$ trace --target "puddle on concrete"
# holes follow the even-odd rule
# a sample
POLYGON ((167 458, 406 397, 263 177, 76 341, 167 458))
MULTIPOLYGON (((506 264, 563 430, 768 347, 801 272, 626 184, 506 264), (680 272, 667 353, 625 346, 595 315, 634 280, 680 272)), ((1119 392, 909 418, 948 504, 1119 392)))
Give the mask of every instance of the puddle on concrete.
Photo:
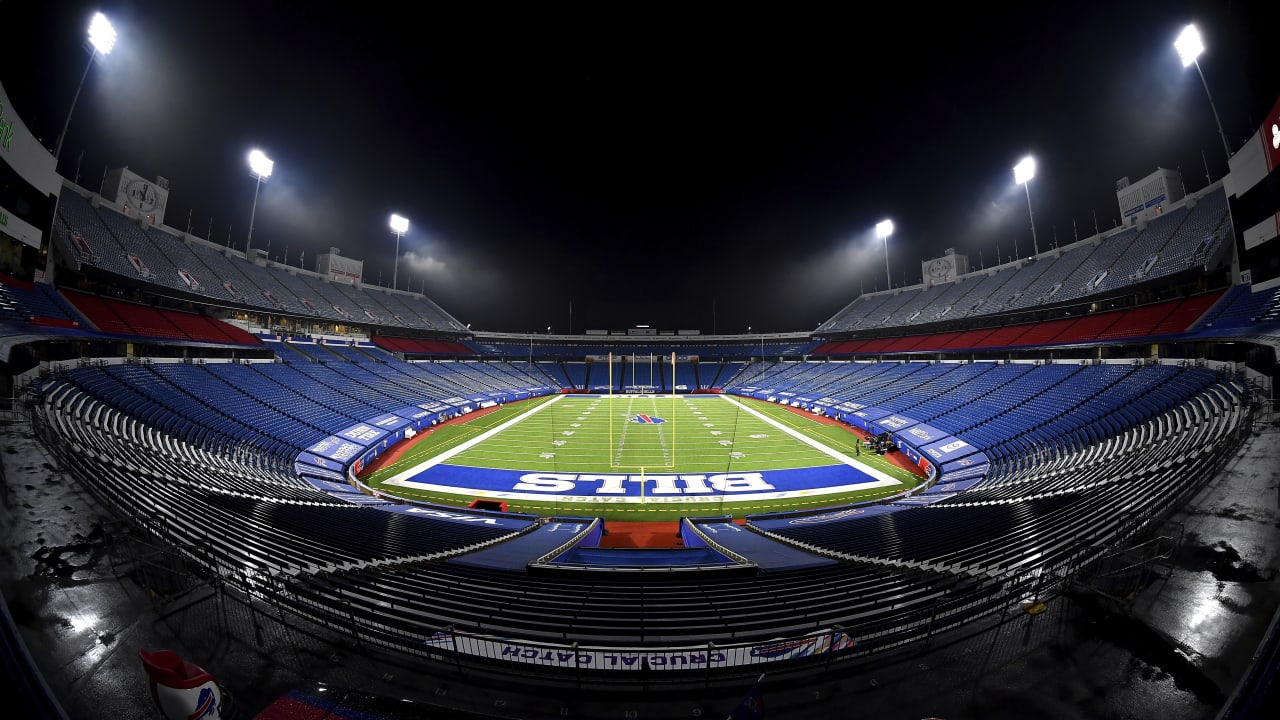
POLYGON ((32 577, 48 577, 77 580, 89 579, 92 575, 91 570, 105 552, 104 535, 101 525, 95 525, 87 537, 77 533, 69 544, 57 546, 44 546, 35 551, 30 557, 36 564, 32 577))
POLYGON ((1238 551, 1224 539, 1212 544, 1204 544, 1196 533, 1188 533, 1175 558, 1176 564, 1185 570, 1209 572, 1220 582, 1247 583, 1269 582, 1276 577, 1277 572, 1275 568, 1259 568, 1251 562, 1243 560, 1238 551))
POLYGON ((1211 707, 1222 707, 1228 696, 1202 670, 1193 658, 1141 621, 1127 616, 1112 613, 1099 603, 1094 595, 1072 593, 1071 597, 1083 611, 1088 634, 1098 641, 1106 642, 1129 652, 1134 656, 1131 668, 1135 676, 1149 682, 1158 682, 1171 678, 1178 689, 1192 693, 1198 701, 1211 707))

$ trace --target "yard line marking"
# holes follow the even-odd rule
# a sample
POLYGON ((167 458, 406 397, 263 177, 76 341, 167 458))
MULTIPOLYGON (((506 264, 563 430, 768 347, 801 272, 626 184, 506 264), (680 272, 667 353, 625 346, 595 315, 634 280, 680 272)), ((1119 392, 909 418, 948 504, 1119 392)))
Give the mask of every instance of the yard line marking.
POLYGON ((563 399, 567 395, 557 395, 552 399, 543 403, 495 427, 437 455, 419 464, 392 477, 390 481, 408 479, 469 449, 511 426, 516 424, 563 399))
POLYGON ((722 393, 719 397, 798 440, 820 451, 841 463, 855 468, 864 473, 883 481, 889 481, 895 484, 903 484, 899 480, 881 471, 862 463, 856 461, 852 458, 829 447, 818 441, 795 430, 722 393))

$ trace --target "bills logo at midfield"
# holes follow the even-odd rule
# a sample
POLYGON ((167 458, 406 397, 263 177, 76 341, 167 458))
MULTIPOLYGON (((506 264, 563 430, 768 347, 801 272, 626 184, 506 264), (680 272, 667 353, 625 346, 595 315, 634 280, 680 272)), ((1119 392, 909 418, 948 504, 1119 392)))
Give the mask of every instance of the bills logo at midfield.
POLYGON ((664 423, 665 419, 659 417, 642 414, 638 414, 630 417, 630 421, 642 424, 651 424, 655 425, 664 423))

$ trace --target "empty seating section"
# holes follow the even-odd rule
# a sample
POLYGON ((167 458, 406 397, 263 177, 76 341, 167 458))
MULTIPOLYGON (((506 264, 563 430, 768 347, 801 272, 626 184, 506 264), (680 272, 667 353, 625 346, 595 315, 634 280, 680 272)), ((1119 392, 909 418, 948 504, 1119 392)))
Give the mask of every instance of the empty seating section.
POLYGON ((1204 265, 1214 258, 1223 244, 1221 239, 1231 236, 1225 193, 1220 186, 1151 220, 1140 230, 1134 227, 1111 231, 1019 263, 1016 267, 972 272, 953 283, 861 295, 818 328, 818 333, 837 333, 885 327, 909 326, 1032 308, 1042 305, 1078 299, 1204 265))
POLYGON ((568 361, 561 365, 569 381, 569 387, 581 390, 586 389, 588 364, 584 362, 568 361))
POLYGON ((360 306, 342 291, 341 285, 308 276, 295 276, 301 283, 310 288, 322 299, 328 309, 344 322, 350 322, 363 323, 376 322, 376 316, 372 318, 368 316, 360 306))
POLYGON ((176 338, 188 337, 181 331, 159 311, 152 307, 122 302, 113 302, 112 307, 118 317, 135 330, 135 334, 157 337, 176 338))
POLYGON ((902 638, 935 613, 959 622, 1001 608, 1000 580, 1035 570, 1054 573, 1165 512, 1216 468, 1217 449, 1239 419, 1240 386, 1207 369, 1171 366, 962 363, 760 362, 729 371, 778 391, 854 399, 927 421, 986 447, 1001 470, 973 488, 925 506, 902 506, 895 512, 761 530, 761 518, 747 521, 765 535, 845 561, 738 578, 702 573, 654 581, 584 575, 531 574, 452 562, 449 557, 491 545, 534 526, 529 520, 514 529, 412 516, 348 503, 292 479, 249 448, 292 451, 331 429, 427 387, 412 378, 430 376, 437 387, 484 389, 538 381, 560 363, 404 362, 360 347, 314 346, 318 361, 245 365, 236 363, 125 365, 77 368, 45 382, 36 427, 60 439, 50 445, 68 467, 114 505, 234 583, 247 572, 276 587, 282 608, 411 653, 444 628, 522 640, 608 646, 665 646, 789 637, 842 625, 870 652, 879 633, 902 638))
POLYGON ((373 342, 379 347, 388 351, 406 354, 441 355, 472 355, 476 354, 460 342, 445 340, 382 336, 373 336, 373 342))
MULTIPOLYGON (((67 381, 109 406, 195 446, 240 451, 248 447, 265 465, 284 467, 304 448, 355 424, 408 405, 463 396, 503 400, 522 391, 550 389, 544 378, 530 374, 509 363, 407 363, 388 356, 379 360, 349 347, 346 360, 322 346, 312 346, 311 351, 327 356, 326 362, 315 362, 298 353, 298 361, 277 363, 153 363, 84 368, 69 372, 67 381)), ((283 355, 299 352, 285 342, 275 348, 283 355)))
POLYGON ((236 267, 258 288, 263 298, 268 302, 267 309, 281 311, 289 313, 314 316, 318 313, 318 309, 304 305, 293 292, 280 281, 276 273, 269 272, 265 267, 249 262, 239 262, 236 267))
MULTIPOLYGON (((320 295, 312 284, 304 281, 301 277, 290 271, 278 267, 268 266, 258 268, 256 275, 269 284, 273 283, 282 289, 297 307, 303 308, 304 312, 319 317, 343 323, 352 321, 350 316, 342 313, 320 295)), ((251 277, 254 271, 250 270, 251 277)))
MULTIPOLYGON (((153 371, 175 388, 184 388, 194 391, 197 397, 217 413, 243 422, 280 440, 288 452, 297 452, 334 431, 320 423, 335 416, 324 410, 316 411, 313 401, 293 403, 298 393, 266 383, 246 365, 219 363, 201 366, 177 365, 152 365, 153 371)), ((332 424, 347 427, 354 421, 347 419, 332 424)))
POLYGON ((1231 289, 1224 298, 1200 319, 1194 326, 1193 330, 1221 329, 1240 328, 1255 324, 1280 322, 1280 287, 1255 292, 1251 285, 1239 285, 1231 289))
POLYGON ((934 314, 944 306, 939 297, 952 288, 952 284, 932 286, 916 293, 903 293, 906 299, 904 303, 885 316, 880 324, 886 327, 908 324, 917 320, 927 307, 932 307, 934 314))
POLYGON ((700 364, 699 369, 700 381, 703 389, 721 388, 734 379, 746 366, 746 362, 730 361, 721 361, 717 366, 715 372, 710 372, 711 363, 700 364))
POLYGON ((419 316, 416 310, 405 302, 402 295, 384 292, 380 294, 374 290, 370 290, 375 299, 383 305, 391 316, 405 326, 432 329, 426 320, 419 316))
POLYGON ((464 326, 441 309, 438 305, 426 298, 415 294, 394 293, 372 287, 367 292, 384 306, 392 317, 399 319, 406 325, 417 328, 453 332, 462 332, 466 330, 464 326))
POLYGON ((1128 229, 1123 232, 1110 237, 1104 241, 1099 237, 1096 245, 1086 246, 1089 253, 1064 280, 1060 294, 1062 298, 1069 299, 1091 295, 1102 285, 1116 261, 1126 253, 1136 235, 1134 229, 1128 229))
POLYGON ((995 272, 985 273, 976 278, 971 275, 954 284, 966 289, 954 304, 954 306, 948 317, 958 319, 999 311, 992 299, 998 296, 1000 289, 1017 275, 1017 270, 1010 268, 1006 268, 995 272))
POLYGON ((553 361, 536 361, 532 364, 537 368, 539 372, 549 380, 551 385, 562 388, 574 388, 574 383, 569 377, 564 367, 561 363, 553 361))
POLYGON ((718 578, 704 574, 655 586, 645 581, 544 576, 439 562, 422 563, 498 542, 523 530, 385 512, 375 508, 342 505, 311 490, 267 482, 255 491, 221 469, 192 474, 184 460, 175 461, 176 473, 151 461, 132 440, 94 428, 75 412, 68 394, 56 391, 49 395, 48 427, 67 441, 58 445, 59 458, 112 503, 144 525, 162 527, 166 538, 235 583, 245 572, 259 576, 256 582, 281 582, 279 599, 289 610, 330 623, 342 618, 361 618, 363 636, 418 645, 446 626, 523 638, 625 645, 741 640, 820 630, 834 623, 871 627, 909 611, 932 609, 940 597, 953 596, 970 603, 994 596, 993 588, 952 576, 846 564, 780 571, 753 578, 718 578))
POLYGON ((352 289, 348 290, 348 295, 359 297, 361 306, 371 311, 380 318, 379 324, 390 327, 411 327, 416 324, 413 318, 405 317, 399 303, 392 301, 390 293, 383 288, 366 288, 359 291, 352 289))
POLYGON ((65 297, 95 326, 103 332, 133 336, 144 336, 223 344, 232 343, 251 345, 261 344, 256 338, 242 329, 215 319, 174 310, 161 309, 113 299, 104 298, 72 290, 64 290, 65 297))
POLYGON ((26 281, 0 274, 0 321, 4 320, 39 325, 62 327, 78 327, 81 323, 82 315, 51 286, 45 283, 26 281))
POLYGON ((1226 197, 1224 193, 1210 193, 1200 198, 1194 207, 1190 209, 1184 222, 1180 225, 1162 253, 1160 258, 1149 274, 1154 277, 1166 275, 1188 267, 1206 264, 1223 244, 1224 239, 1232 237, 1226 197))
POLYGON ((63 191, 58 207, 58 212, 66 246, 70 247, 81 262, 128 278, 146 278, 146 270, 131 263, 126 252, 87 199, 73 192, 63 191))
POLYGON ((317 344, 317 361, 322 362, 362 362, 375 360, 361 349, 349 344, 327 342, 317 344))
POLYGON ((863 319, 871 317, 871 312, 875 306, 883 302, 889 296, 880 294, 872 295, 863 294, 857 297, 833 317, 819 326, 818 330, 822 332, 855 330, 863 319))
POLYGON ((254 308, 324 318, 335 322, 385 325, 458 333, 467 329, 432 301, 417 294, 345 285, 333 285, 313 273, 272 263, 258 265, 203 240, 174 236, 169 230, 140 226, 136 218, 105 206, 94 208, 85 197, 69 190, 63 192, 59 207, 58 239, 72 256, 109 272, 183 292, 204 295, 254 308))
POLYGON ((296 411, 329 432, 336 432, 359 421, 377 416, 385 410, 324 383, 309 374, 313 370, 335 385, 340 381, 331 371, 314 363, 275 364, 254 364, 248 367, 270 382, 257 381, 253 386, 264 392, 275 394, 276 402, 282 405, 292 402, 295 397, 300 399, 296 411))
POLYGON ((297 364, 285 367, 304 376, 295 383, 296 387, 310 388, 311 396, 326 404, 336 405, 357 420, 367 419, 409 404, 415 404, 422 401, 424 394, 397 384, 389 378, 379 375, 352 363, 339 363, 331 365, 311 364, 297 364))
MULTIPOLYGON (((203 286, 209 283, 209 278, 196 279, 197 275, 203 276, 206 268, 194 266, 182 268, 188 280, 192 281, 189 286, 179 273, 179 269, 164 252, 157 247, 146 230, 139 225, 136 217, 124 215, 108 207, 100 206, 97 210, 97 214, 125 251, 131 265, 137 269, 135 276, 180 292, 203 294, 203 286)), ((175 240, 164 244, 173 246, 179 243, 175 240)))
MULTIPOLYGON (((1003 310, 1014 310, 1059 302, 1067 298, 1063 290, 1065 280, 1090 254, 1088 247, 1078 247, 1068 250, 1058 257, 1051 256, 1038 258, 1030 267, 1041 265, 1042 269, 1032 282, 1027 284, 1016 297, 1010 295, 1003 306, 1003 310)), ((1019 272, 1028 272, 1028 266, 1024 266, 1019 272)))
MULTIPOLYGON (((923 568, 992 573, 1012 572, 1031 563, 1050 570, 1087 551, 1097 539, 1135 531, 1136 526, 1158 517, 1213 470, 1216 449, 1239 420, 1239 386, 1211 371, 1199 369, 1092 366, 1080 369, 1064 368, 1054 388, 998 419, 1021 428, 1043 427, 1071 397, 1105 399, 1095 408, 1112 407, 1112 413, 1133 413, 1111 426, 1106 415, 1095 415, 1090 422, 1105 427, 1093 437, 1093 446, 1047 451, 1034 445, 1020 449, 1021 468, 927 506, 822 523, 775 526, 766 534, 847 559, 881 559, 919 564, 923 568)), ((1091 402, 1074 405, 1087 410, 1091 402)))
POLYGON ((194 241, 189 248, 193 256, 207 268, 216 287, 206 289, 210 296, 232 301, 259 308, 275 308, 276 304, 266 298, 259 287, 241 270, 242 261, 234 261, 226 255, 227 251, 194 241))
POLYGON ((1016 340, 1010 344, 1026 346, 1037 346, 1051 343, 1053 339, 1068 329, 1070 325, 1075 324, 1075 319, 1060 319, 1017 326, 1024 330, 1016 336, 1016 340))
POLYGON ((245 344, 261 344, 255 336, 236 326, 218 319, 198 315, 169 311, 165 311, 168 318, 176 326, 194 340, 202 340, 212 342, 231 342, 245 344))
POLYGON ((815 355, 868 354, 919 351, 956 350, 1010 347, 1032 347, 1069 343, 1087 343, 1118 339, 1157 336, 1184 333, 1224 295, 1221 291, 1213 291, 1181 300, 1172 300, 1125 310, 1107 311, 1087 316, 1013 325, 991 329, 889 338, 826 342, 814 351, 815 355))
POLYGON ((373 293, 362 292, 353 285, 339 282, 330 282, 329 287, 335 295, 342 298, 342 303, 355 317, 360 322, 370 322, 380 325, 400 325, 375 298, 373 293))
POLYGON ((1187 218, 1187 210, 1182 207, 1151 220, 1141 232, 1126 255, 1114 266, 1113 271, 1103 283, 1104 290, 1120 287, 1155 276, 1153 272, 1160 260, 1161 254, 1179 226, 1187 218))
POLYGON ((144 366, 118 366, 81 368, 67 375, 66 381, 122 413, 177 439, 199 447, 227 453, 248 450, 257 462, 266 465, 283 465, 277 456, 289 450, 274 438, 233 418, 221 415, 199 400, 177 391, 167 383, 153 382, 154 376, 144 366))
POLYGON ((939 296, 927 306, 921 309, 921 314, 918 318, 920 322, 943 321, 960 317, 959 306, 960 300, 971 288, 959 283, 949 283, 937 287, 941 289, 939 296))
POLYGON ((69 290, 63 290, 64 294, 80 312, 86 318, 96 327, 104 332, 126 335, 140 334, 122 318, 114 309, 115 304, 96 296, 69 290))
POLYGON ((697 365, 689 362, 677 362, 675 370, 674 387, 671 387, 672 381, 669 368, 663 368, 660 374, 660 384, 665 391, 686 391, 698 389, 697 365))
POLYGON ((520 533, 518 521, 503 528, 397 513, 335 501, 323 493, 261 477, 258 486, 245 485, 244 478, 219 467, 205 467, 202 472, 191 472, 190 458, 169 456, 164 464, 153 463, 154 455, 169 453, 163 446, 147 447, 125 436, 99 431, 70 412, 49 417, 71 445, 57 447, 61 460, 79 475, 93 475, 94 488, 132 516, 143 518, 144 525, 158 520, 167 525, 167 537, 204 549, 195 554, 217 553, 228 566, 241 565, 242 571, 295 573, 353 569, 394 561, 432 560, 520 533), (156 516, 158 507, 170 515, 156 516))
MULTIPOLYGON (((1041 389, 1045 380, 1042 373, 1033 373, 1034 366, 1017 364, 990 365, 987 371, 975 376, 948 396, 935 398, 903 411, 922 415, 921 420, 961 436, 967 431, 1009 409, 1041 389)), ((984 442, 979 447, 985 447, 990 443, 984 442)))
MULTIPOLYGON (((438 400, 461 396, 488 398, 504 402, 522 392, 550 390, 561 386, 552 383, 535 368, 530 369, 527 363, 497 362, 403 362, 389 355, 373 356, 361 349, 347 348, 343 354, 348 361, 336 360, 314 365, 296 366, 298 370, 337 392, 354 393, 367 402, 378 404, 382 412, 431 399, 438 400)), ((342 346, 319 346, 316 351, 330 352, 342 346)))
POLYGON ((1178 303, 1174 301, 1141 307, 1125 312, 1123 316, 1100 333, 1098 339, 1102 340, 1116 338, 1123 338, 1147 335, 1154 328, 1164 323, 1177 307, 1178 303))
MULTIPOLYGON (((1094 341, 1123 315, 1122 313, 1100 313, 1067 321, 1061 331, 1045 342, 1049 343, 1077 343, 1094 341)), ((1025 342, 1027 335, 1020 339, 1025 342)))
POLYGON ((1221 290, 1184 299, 1162 320, 1143 333, 1153 336, 1182 333, 1187 331, 1195 325, 1203 315, 1223 297, 1224 293, 1221 290))
POLYGON ((175 270, 175 277, 171 287, 183 291, 192 292, 220 299, 225 298, 227 293, 220 285, 219 278, 194 252, 184 239, 173 235, 166 231, 153 227, 148 227, 145 231, 147 237, 157 250, 164 255, 175 270))
POLYGON ((284 363, 299 363, 316 362, 317 349, 314 343, 298 343, 285 340, 271 345, 277 357, 284 363))
POLYGON ((832 405, 850 401, 891 411, 959 436, 989 454, 996 474, 1030 458, 1073 452, 1129 430, 1201 391, 1214 374, 1204 370, 1183 370, 1170 366, 1097 365, 1009 363, 833 363, 807 362, 765 367, 726 388, 729 392, 765 397, 821 397, 832 405))

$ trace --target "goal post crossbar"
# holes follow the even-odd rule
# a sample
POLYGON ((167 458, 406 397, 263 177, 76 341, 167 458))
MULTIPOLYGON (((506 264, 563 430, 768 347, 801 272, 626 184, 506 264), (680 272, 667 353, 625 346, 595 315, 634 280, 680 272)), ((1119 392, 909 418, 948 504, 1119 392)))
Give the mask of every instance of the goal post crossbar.
MULTIPOLYGON (((609 456, 611 469, 667 469, 675 467, 676 457, 676 355, 673 351, 669 357, 671 368, 671 378, 670 393, 671 405, 669 418, 661 418, 654 429, 660 440, 661 462, 646 461, 634 463, 624 462, 625 444, 630 424, 639 422, 637 418, 650 416, 628 414, 621 427, 617 427, 615 380, 613 373, 614 355, 611 351, 608 357, 609 456)), ((629 404, 639 397, 652 396, 648 393, 625 393, 629 404)), ((649 354, 650 379, 656 356, 649 354)), ((635 362, 631 362, 633 375, 635 362)))

